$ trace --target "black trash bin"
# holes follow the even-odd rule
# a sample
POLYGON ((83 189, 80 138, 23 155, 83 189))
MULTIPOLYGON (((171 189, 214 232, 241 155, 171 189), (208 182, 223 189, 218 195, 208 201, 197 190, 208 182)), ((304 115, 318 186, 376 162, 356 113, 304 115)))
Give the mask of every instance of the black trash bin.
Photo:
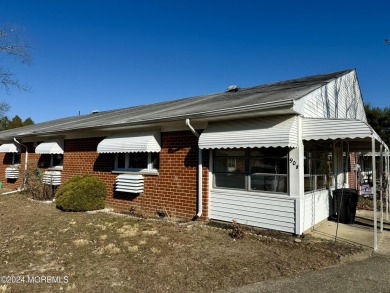
POLYGON ((358 199, 358 191, 355 189, 345 188, 337 189, 332 192, 336 201, 336 205, 338 218, 340 223, 349 224, 353 224, 355 220, 356 210, 358 199))

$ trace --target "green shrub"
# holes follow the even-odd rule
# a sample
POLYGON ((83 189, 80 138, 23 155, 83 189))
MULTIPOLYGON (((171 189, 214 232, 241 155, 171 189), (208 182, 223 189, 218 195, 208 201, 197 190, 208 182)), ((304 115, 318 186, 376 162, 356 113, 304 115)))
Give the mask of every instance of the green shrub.
POLYGON ((57 191, 55 195, 55 201, 57 208, 66 211, 87 211, 101 209, 105 208, 106 187, 104 183, 97 178, 87 174, 82 176, 76 176, 71 178, 62 185, 57 191))

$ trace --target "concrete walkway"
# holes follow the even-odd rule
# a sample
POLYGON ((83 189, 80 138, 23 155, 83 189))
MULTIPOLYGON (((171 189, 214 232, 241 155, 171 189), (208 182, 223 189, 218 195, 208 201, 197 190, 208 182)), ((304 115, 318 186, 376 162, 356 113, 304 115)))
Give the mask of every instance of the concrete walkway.
MULTIPOLYGON (((246 293, 281 292, 313 293, 311 292, 326 293, 373 292, 378 293, 390 292, 390 221, 386 221, 386 214, 384 217, 384 226, 383 233, 380 232, 380 215, 378 212, 378 251, 374 253, 373 257, 365 256, 362 260, 344 263, 340 265, 320 271, 314 271, 304 272, 289 278, 282 278, 270 280, 224 291, 218 293, 246 293)), ((339 224, 337 229, 337 223, 330 221, 325 221, 318 225, 310 232, 313 237, 317 237, 334 240, 337 232, 337 241, 342 241, 364 246, 369 250, 373 251, 374 238, 373 221, 373 211, 357 211, 355 223, 350 225, 339 224)))
MULTIPOLYGON (((324 221, 314 227, 314 229, 309 232, 312 236, 331 240, 335 240, 337 234, 337 241, 350 243, 358 245, 374 250, 374 220, 373 222, 374 215, 373 211, 359 210, 356 212, 355 224, 338 224, 334 221, 324 221)), ((378 249, 376 253, 390 254, 390 221, 387 220, 385 212, 383 218, 383 233, 380 229, 380 214, 378 211, 377 216, 377 237, 378 249)))

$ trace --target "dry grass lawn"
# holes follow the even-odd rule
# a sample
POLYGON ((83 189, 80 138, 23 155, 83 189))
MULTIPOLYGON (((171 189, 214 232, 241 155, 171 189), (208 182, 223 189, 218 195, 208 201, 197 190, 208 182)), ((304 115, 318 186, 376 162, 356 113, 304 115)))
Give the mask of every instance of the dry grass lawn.
POLYGON ((336 264, 336 256, 317 249, 308 249, 314 246, 301 243, 275 241, 247 234, 244 238, 237 240, 230 238, 228 230, 216 229, 198 222, 185 225, 163 220, 154 221, 104 213, 70 213, 57 210, 53 204, 31 201, 21 195, 0 195, 0 276, 15 276, 12 282, 0 283, 0 292, 190 292, 211 292, 278 277, 295 274, 305 270, 316 270, 336 264))

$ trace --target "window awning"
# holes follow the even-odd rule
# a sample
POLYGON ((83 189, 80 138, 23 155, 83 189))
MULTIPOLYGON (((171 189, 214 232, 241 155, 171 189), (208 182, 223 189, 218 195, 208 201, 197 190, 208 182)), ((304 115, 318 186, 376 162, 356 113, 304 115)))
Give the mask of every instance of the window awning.
POLYGON ((0 147, 0 152, 9 153, 16 153, 20 152, 20 146, 14 143, 9 143, 7 144, 2 144, 0 147))
POLYGON ((236 148, 270 147, 289 147, 296 148, 298 145, 298 139, 297 116, 282 116, 276 116, 228 121, 210 123, 206 130, 202 133, 199 139, 199 147, 202 149, 236 148))
MULTIPOLYGON (((302 139, 307 141, 314 140, 336 140, 338 139, 350 141, 350 151, 358 151, 371 150, 371 141, 372 137, 381 144, 383 142, 377 133, 366 123, 362 121, 356 120, 333 119, 311 118, 302 118, 302 139)), ((378 143, 376 147, 380 147, 378 143)))
POLYGON ((40 154, 62 154, 64 153, 63 140, 51 140, 53 141, 48 141, 40 143, 36 148, 35 151, 35 153, 40 154))
POLYGON ((97 148, 97 153, 122 153, 145 152, 161 152, 160 139, 160 131, 144 131, 142 132, 137 132, 125 133, 117 134, 109 136, 100 142, 97 148))
POLYGON ((308 118, 302 118, 302 131, 303 129, 302 139, 307 140, 347 139, 362 138, 370 138, 374 135, 375 139, 382 141, 379 137, 371 127, 366 123, 362 121, 356 120, 328 119, 308 118))

